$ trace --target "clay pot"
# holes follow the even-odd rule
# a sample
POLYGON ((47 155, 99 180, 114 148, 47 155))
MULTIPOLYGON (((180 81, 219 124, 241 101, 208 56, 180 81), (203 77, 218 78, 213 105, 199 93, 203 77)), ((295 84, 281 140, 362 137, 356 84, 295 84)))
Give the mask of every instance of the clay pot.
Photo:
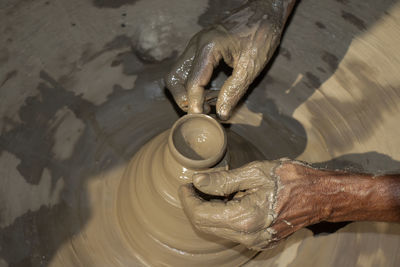
POLYGON ((216 165, 222 158, 225 154, 227 145, 226 134, 223 128, 216 120, 209 116, 202 114, 190 114, 179 118, 172 127, 168 139, 168 146, 172 155, 178 163, 187 168, 197 170, 210 168, 216 165))
POLYGON ((168 130, 159 135, 146 144, 134 157, 126 170, 119 189, 117 207, 119 221, 123 234, 136 257, 146 264, 155 265, 166 263, 172 266, 205 266, 210 264, 214 266, 237 266, 249 260, 256 252, 248 250, 244 246, 222 239, 199 232, 193 228, 182 209, 178 194, 178 189, 180 185, 191 182, 191 178, 194 172, 209 170, 218 163, 218 168, 227 168, 227 159, 223 158, 225 154, 227 143, 225 131, 219 123, 208 115, 192 114, 181 118, 168 130))

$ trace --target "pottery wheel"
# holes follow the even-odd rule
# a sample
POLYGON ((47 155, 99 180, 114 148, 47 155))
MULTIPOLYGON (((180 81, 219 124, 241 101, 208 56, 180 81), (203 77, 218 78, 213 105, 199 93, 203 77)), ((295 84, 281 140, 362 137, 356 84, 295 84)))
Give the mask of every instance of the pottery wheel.
MULTIPOLYGON (((162 78, 192 35, 243 1, 124 0, 50 1, 3 0, 0 5, 0 168, 0 266, 137 266, 138 262, 119 235, 114 214, 119 180, 132 157, 145 143, 171 126, 180 115, 164 90, 162 78)), ((227 127, 238 143, 250 143, 267 159, 290 157, 334 168, 347 168, 378 173, 400 171, 400 54, 398 48, 400 41, 400 5, 394 0, 375 1, 371 0, 327 1, 303 0, 298 6, 282 40, 278 54, 257 81, 227 127)), ((349 223, 341 228, 315 230, 303 229, 272 250, 257 254, 246 266, 395 266, 399 262, 400 228, 396 223, 349 223)), ((218 89, 226 77, 222 70, 210 86, 218 89)))

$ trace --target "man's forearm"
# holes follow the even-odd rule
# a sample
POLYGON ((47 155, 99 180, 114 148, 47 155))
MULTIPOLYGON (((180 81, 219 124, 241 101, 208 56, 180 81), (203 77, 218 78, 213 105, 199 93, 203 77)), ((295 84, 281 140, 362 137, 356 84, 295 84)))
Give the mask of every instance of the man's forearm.
POLYGON ((329 213, 324 220, 333 222, 344 221, 375 221, 400 222, 400 175, 388 175, 375 177, 370 175, 345 173, 332 173, 333 175, 329 176, 323 186, 327 192, 329 192, 333 195, 329 201, 331 206, 330 215, 329 213))
POLYGON ((276 170, 276 174, 279 178, 279 183, 277 195, 276 212, 277 216, 274 229, 279 233, 280 237, 285 237, 296 230, 321 221, 337 222, 342 221, 375 221, 400 222, 400 175, 375 176, 364 174, 349 173, 340 171, 335 171, 319 170, 298 163, 290 162, 286 162, 276 170), (287 225, 291 225, 291 229, 287 227, 287 225))

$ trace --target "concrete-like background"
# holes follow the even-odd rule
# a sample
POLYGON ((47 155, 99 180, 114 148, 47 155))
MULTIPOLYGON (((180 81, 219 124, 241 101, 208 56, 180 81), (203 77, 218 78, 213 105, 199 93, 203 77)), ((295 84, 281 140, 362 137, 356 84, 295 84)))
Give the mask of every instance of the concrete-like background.
MULTIPOLYGON (((1 0, 0 6, 0 266, 133 266, 128 254, 112 255, 113 240, 97 239, 101 217, 100 202, 107 206, 115 180, 136 150, 149 139, 169 127, 178 116, 176 108, 165 93, 162 78, 193 34, 216 21, 242 2, 238 0, 35 0, 1 0), (110 253, 110 262, 97 263, 92 253, 110 253), (104 252, 89 247, 89 242, 97 242, 104 252)), ((237 115, 237 123, 231 128, 257 145, 268 159, 284 157, 296 158, 335 168, 350 168, 377 173, 400 171, 400 3, 394 0, 302 0, 298 5, 285 33, 278 53, 251 89, 237 115)), ((334 234, 313 236, 309 229, 301 230, 275 249, 262 253, 248 265, 255 266, 395 266, 400 260, 400 228, 397 224, 351 223, 334 234)), ((223 72, 214 82, 217 87, 224 76, 223 72)))

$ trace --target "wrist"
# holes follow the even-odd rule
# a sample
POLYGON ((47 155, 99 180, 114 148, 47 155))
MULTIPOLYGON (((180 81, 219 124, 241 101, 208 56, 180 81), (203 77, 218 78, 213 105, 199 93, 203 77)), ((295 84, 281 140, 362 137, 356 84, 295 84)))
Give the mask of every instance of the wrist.
POLYGON ((276 173, 279 177, 280 183, 279 187, 282 194, 289 201, 286 205, 291 207, 288 211, 286 216, 291 217, 296 217, 301 215, 299 214, 307 214, 308 218, 306 223, 310 224, 318 222, 326 218, 327 214, 329 214, 331 208, 326 196, 329 195, 324 184, 326 174, 308 166, 301 162, 295 161, 288 161, 282 163, 281 167, 277 168, 276 173), (289 215, 294 211, 296 211, 294 215, 289 215), (322 195, 321 192, 325 192, 322 195), (317 203, 320 205, 315 205, 317 203))
POLYGON ((274 174, 277 180, 277 185, 276 200, 273 209, 275 219, 271 225, 272 231, 276 233, 274 237, 277 240, 281 239, 300 229, 309 225, 317 223, 323 220, 325 215, 329 213, 329 207, 325 204, 319 205, 324 199, 318 188, 320 187, 317 177, 314 173, 314 169, 307 166, 302 163, 288 160, 289 161, 282 161, 279 167, 275 168, 274 174))
POLYGON ((273 174, 277 181, 276 199, 273 206, 274 220, 269 228, 273 234, 272 239, 274 243, 305 227, 323 221, 333 222, 350 221, 373 221, 400 222, 400 175, 389 175, 376 177, 372 175, 323 170, 315 169, 300 162, 290 161, 281 161, 280 167, 275 168, 273 174))
POLYGON ((329 179, 329 184, 336 192, 330 201, 331 209, 331 214, 327 216, 326 221, 334 222, 347 221, 375 221, 396 222, 400 222, 400 181, 398 176, 393 176, 389 175, 376 177, 371 175, 363 174, 355 174, 340 172, 336 177, 334 176, 329 179))
POLYGON ((389 175, 376 177, 368 174, 350 173, 339 171, 320 170, 310 167, 298 162, 291 162, 289 161, 281 165, 275 172, 279 179, 280 192, 278 192, 277 211, 278 217, 291 219, 296 217, 300 218, 303 214, 307 218, 299 222, 303 227, 322 221, 336 222, 345 221, 400 221, 400 176, 389 175))

